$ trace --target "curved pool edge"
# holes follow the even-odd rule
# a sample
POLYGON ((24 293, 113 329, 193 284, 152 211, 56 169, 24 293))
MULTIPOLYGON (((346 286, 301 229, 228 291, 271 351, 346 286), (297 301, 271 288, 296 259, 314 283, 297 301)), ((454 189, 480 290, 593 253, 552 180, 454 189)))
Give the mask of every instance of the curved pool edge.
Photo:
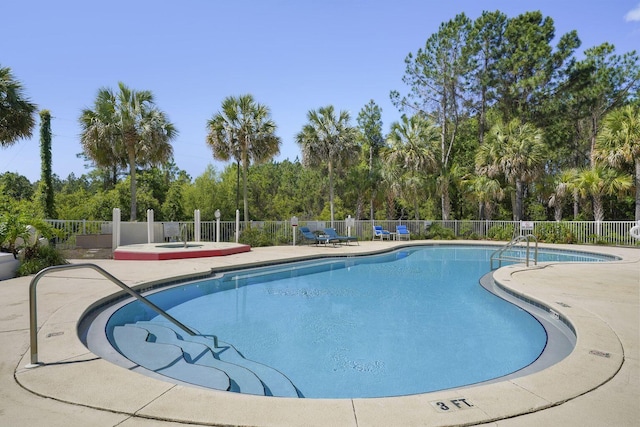
MULTIPOLYGON (((258 397, 179 386, 128 372, 88 353, 75 334, 75 324, 68 319, 78 319, 87 307, 113 290, 105 285, 100 292, 91 292, 73 302, 66 302, 45 320, 39 336, 63 332, 57 336, 62 344, 53 357, 58 363, 47 362, 45 367, 28 371, 21 368, 29 361, 26 354, 16 369, 15 378, 25 388, 40 395, 79 405, 148 418, 181 422, 260 425, 268 424, 349 425, 386 425, 395 423, 441 425, 481 423, 518 416, 561 404, 591 391, 613 378, 624 361, 624 350, 616 333, 595 313, 570 300, 570 307, 559 307, 558 311, 573 323, 578 333, 575 350, 564 360, 541 372, 507 381, 412 396, 369 399, 294 399, 258 397), (96 388, 96 383, 101 385, 98 395, 86 391, 96 388), (445 411, 437 403, 448 403, 451 408, 445 411), (119 387, 106 387, 105 378, 119 387), (213 402, 216 412, 209 409, 213 402), (453 409, 456 403, 464 407, 453 409)), ((572 268, 584 274, 585 266, 572 265, 531 269, 509 266, 496 271, 495 278, 504 286, 555 306, 559 297, 553 282, 531 289, 530 276, 554 269, 572 268)), ((42 351, 43 357, 50 352, 52 343, 46 342, 42 351)), ((589 268, 601 270, 602 265, 592 264, 589 268)))

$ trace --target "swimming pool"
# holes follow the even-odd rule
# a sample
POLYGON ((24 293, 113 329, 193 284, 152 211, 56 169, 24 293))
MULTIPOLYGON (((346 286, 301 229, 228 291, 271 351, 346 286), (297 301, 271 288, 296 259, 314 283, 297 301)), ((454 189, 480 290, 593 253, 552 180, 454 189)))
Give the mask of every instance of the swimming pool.
MULTIPOLYGON (((204 334, 216 334, 223 343, 231 343, 244 357, 283 375, 295 385, 299 395, 312 398, 375 397, 422 393, 486 381, 524 368, 537 359, 547 344, 547 334, 538 321, 527 312, 487 292, 478 285, 478 279, 489 270, 489 256, 496 248, 472 246, 426 246, 398 250, 384 255, 325 260, 228 273, 220 277, 179 286, 151 295, 150 299, 175 317, 204 334)), ((113 331, 120 326, 150 320, 157 325, 145 327, 151 329, 164 322, 135 302, 115 312, 106 329, 113 344, 118 347, 113 331)), ((583 253, 565 254, 555 251, 540 251, 540 259, 558 261, 597 261, 603 258, 583 253)), ((218 358, 223 359, 231 348, 223 345, 218 358)), ((158 333, 151 332, 152 339, 159 343, 158 333)))

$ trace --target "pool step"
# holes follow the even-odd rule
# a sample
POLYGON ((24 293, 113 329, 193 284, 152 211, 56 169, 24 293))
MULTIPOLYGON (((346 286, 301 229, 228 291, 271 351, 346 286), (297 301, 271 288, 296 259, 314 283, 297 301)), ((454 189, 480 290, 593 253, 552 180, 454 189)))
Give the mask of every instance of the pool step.
POLYGON ((209 366, 189 364, 184 358, 182 349, 176 345, 153 342, 153 336, 146 330, 128 325, 115 327, 113 333, 119 351, 130 360, 150 370, 166 376, 196 385, 219 390, 230 390, 231 380, 226 373, 218 369, 209 366))
POLYGON ((156 342, 179 346, 182 350, 184 358, 188 363, 212 367, 220 370, 226 373, 232 380, 230 391, 239 392, 247 394, 261 395, 265 394, 264 386, 258 377, 250 370, 242 366, 220 360, 215 357, 212 349, 208 346, 204 344, 196 342, 183 340, 174 330, 155 323, 148 322, 142 323, 140 322, 135 325, 145 329, 156 337, 156 342))
MULTIPOLYGON (((218 347, 214 347, 213 340, 201 335, 189 336, 172 324, 155 322, 141 321, 132 324, 116 327, 122 329, 138 329, 147 333, 143 339, 149 345, 149 336, 155 345, 168 345, 179 349, 181 358, 189 366, 199 366, 222 371, 230 378, 230 384, 228 390, 242 393, 283 397, 301 397, 296 388, 284 374, 266 365, 244 358, 240 352, 230 344, 219 340, 218 347)), ((150 355, 152 365, 156 366, 159 362, 154 362, 154 357, 175 359, 176 355, 174 350, 170 356, 158 356, 154 354, 150 355)), ((141 338, 140 332, 134 332, 137 336, 131 338, 139 342, 141 338)), ((123 354, 133 361, 147 367, 148 363, 141 364, 123 352, 123 354)), ((114 327, 114 336, 118 344, 118 340, 114 327)), ((179 378, 168 375, 173 378, 184 380, 183 376, 179 378)), ((138 358, 142 363, 143 359, 138 358)), ((219 389, 218 387, 209 387, 219 389)))

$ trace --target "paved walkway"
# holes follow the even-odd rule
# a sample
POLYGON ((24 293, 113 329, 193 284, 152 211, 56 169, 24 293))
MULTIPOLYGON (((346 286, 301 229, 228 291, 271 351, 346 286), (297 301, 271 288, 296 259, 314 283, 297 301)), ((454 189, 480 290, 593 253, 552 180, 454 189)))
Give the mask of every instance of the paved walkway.
MULTIPOLYGON (((543 302, 570 320, 577 330, 577 345, 571 355, 559 363, 539 373, 493 384, 404 397, 377 399, 292 399, 249 396, 176 385, 129 372, 92 355, 77 338, 76 323, 88 306, 119 290, 92 270, 72 270, 53 273, 43 278, 38 286, 39 360, 45 365, 36 369, 24 369, 29 360, 28 277, 0 282, 0 426, 44 425, 49 426, 175 426, 188 424, 205 425, 289 426, 400 426, 481 425, 514 426, 564 425, 579 426, 637 426, 640 419, 640 248, 580 247, 585 250, 611 253, 623 257, 623 261, 594 264, 552 264, 539 268, 507 267, 496 272, 496 280, 514 291, 543 302)), ((131 261, 91 260, 129 285, 146 283, 172 276, 199 274, 225 266, 339 253, 364 253, 400 245, 395 242, 361 242, 360 246, 330 247, 283 247, 255 248, 251 252, 224 257, 165 261, 131 261)))

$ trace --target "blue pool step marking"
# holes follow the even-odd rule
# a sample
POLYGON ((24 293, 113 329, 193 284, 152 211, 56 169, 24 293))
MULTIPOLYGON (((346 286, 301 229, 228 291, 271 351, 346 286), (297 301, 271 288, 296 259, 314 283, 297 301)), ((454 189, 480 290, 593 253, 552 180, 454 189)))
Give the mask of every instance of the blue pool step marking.
POLYGON ((139 322, 115 327, 113 332, 116 346, 124 356, 141 366, 172 378, 214 389, 225 390, 250 394, 283 397, 301 397, 296 388, 284 374, 266 365, 245 358, 230 344, 220 341, 215 348, 213 341, 203 336, 187 336, 170 324, 144 321, 139 322), (222 373, 226 378, 226 382, 216 374, 212 372, 222 373))
POLYGON ((218 369, 202 365, 190 364, 184 359, 182 350, 179 346, 148 341, 154 338, 145 329, 129 326, 116 326, 113 331, 114 337, 120 350, 128 359, 157 373, 192 384, 219 390, 229 390, 231 382, 226 373, 218 369))

